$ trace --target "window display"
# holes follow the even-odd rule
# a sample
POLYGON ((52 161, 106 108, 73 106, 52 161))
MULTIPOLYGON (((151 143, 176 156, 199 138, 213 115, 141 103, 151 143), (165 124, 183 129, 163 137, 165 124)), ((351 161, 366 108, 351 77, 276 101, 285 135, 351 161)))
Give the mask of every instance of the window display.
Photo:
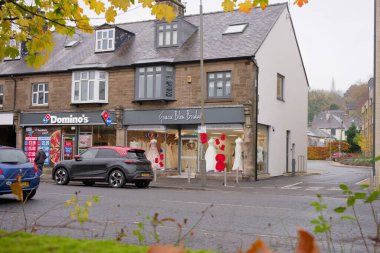
POLYGON ((258 173, 267 173, 268 150, 268 126, 258 124, 258 132, 257 137, 258 135, 257 144, 257 159, 258 173))

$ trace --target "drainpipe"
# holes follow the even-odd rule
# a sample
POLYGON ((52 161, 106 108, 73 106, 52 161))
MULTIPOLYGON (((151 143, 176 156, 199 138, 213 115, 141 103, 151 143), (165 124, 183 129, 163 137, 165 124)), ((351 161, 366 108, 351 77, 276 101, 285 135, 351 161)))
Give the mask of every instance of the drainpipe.
POLYGON ((15 113, 16 109, 16 95, 17 81, 12 74, 10 77, 13 81, 14 83, 14 89, 13 96, 14 94, 13 101, 13 110, 15 113))
POLYGON ((252 62, 255 64, 256 68, 255 87, 255 121, 254 121, 256 128, 255 126, 256 132, 256 140, 255 153, 256 151, 255 160, 255 181, 258 181, 258 176, 257 157, 257 152, 258 134, 258 97, 259 99, 258 90, 258 84, 259 67, 255 58, 255 56, 252 56, 252 62))

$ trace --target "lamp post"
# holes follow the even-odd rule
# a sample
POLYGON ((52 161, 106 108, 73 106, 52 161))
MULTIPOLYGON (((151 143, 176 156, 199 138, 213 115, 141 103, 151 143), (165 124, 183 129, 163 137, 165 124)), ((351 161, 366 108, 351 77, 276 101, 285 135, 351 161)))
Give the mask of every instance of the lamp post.
POLYGON ((342 138, 343 124, 343 120, 341 120, 340 135, 338 149, 339 149, 338 152, 338 157, 340 160, 341 156, 341 142, 342 138))
MULTIPOLYGON (((203 50, 203 11, 202 0, 200 0, 200 75, 201 95, 201 128, 203 131, 205 123, 204 106, 204 71, 203 50)), ((200 167, 201 175, 201 184, 203 187, 206 186, 206 167, 204 153, 204 147, 202 143, 201 148, 200 167)))

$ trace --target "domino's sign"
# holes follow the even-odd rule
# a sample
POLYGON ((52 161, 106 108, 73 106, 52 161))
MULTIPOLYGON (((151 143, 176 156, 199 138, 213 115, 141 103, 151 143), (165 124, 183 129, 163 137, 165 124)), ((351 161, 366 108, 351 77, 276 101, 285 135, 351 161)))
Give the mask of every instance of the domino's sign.
POLYGON ((88 117, 84 114, 83 114, 79 116, 74 116, 71 114, 67 117, 60 117, 55 115, 47 114, 46 114, 43 119, 43 123, 46 124, 85 124, 89 123, 89 121, 88 117))
POLYGON ((112 122, 112 118, 111 120, 110 115, 107 111, 103 111, 101 114, 101 116, 107 126, 111 126, 112 122))

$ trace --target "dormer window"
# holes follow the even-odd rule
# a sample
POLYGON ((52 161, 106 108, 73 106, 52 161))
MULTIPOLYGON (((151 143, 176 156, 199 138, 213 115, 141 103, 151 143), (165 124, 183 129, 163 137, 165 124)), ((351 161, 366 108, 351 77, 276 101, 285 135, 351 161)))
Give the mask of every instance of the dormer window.
POLYGON ((115 48, 115 29, 111 28, 113 29, 109 29, 97 30, 96 33, 96 52, 100 52, 113 51, 115 48))
POLYGON ((15 39, 11 39, 9 45, 11 47, 17 48, 18 50, 18 55, 14 58, 7 56, 9 57, 4 57, 4 60, 16 60, 21 59, 21 43, 17 42, 15 39))
POLYGON ((161 23, 157 24, 157 46, 160 47, 164 47, 177 46, 178 44, 178 23, 176 23, 172 22, 171 24, 165 23, 161 23))

